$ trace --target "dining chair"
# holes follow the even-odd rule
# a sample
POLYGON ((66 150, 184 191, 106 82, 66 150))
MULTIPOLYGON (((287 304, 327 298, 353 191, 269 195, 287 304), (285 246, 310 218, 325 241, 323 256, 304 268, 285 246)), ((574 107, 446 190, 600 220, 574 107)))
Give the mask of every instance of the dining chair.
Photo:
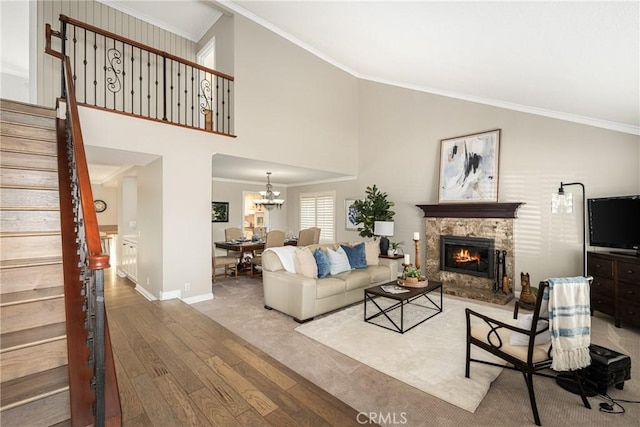
POLYGON ((306 228, 308 229, 303 229, 299 231, 297 243, 297 246, 308 246, 314 244, 314 242, 315 230, 311 228, 306 228))
MULTIPOLYGON (((272 230, 267 233, 265 243, 265 249, 272 247, 279 247, 284 246, 285 238, 285 232, 280 230, 272 230)), ((253 277, 256 266, 261 266, 261 262, 262 258, 261 255, 257 255, 252 258, 251 263, 251 271, 250 276, 253 277)))
MULTIPOLYGON (((229 227, 224 230, 225 234, 225 241, 229 242, 230 241, 241 240, 243 237, 241 228, 235 227, 229 227)), ((227 250, 227 256, 234 257, 239 260, 243 254, 239 251, 227 250)))
POLYGON ((234 276, 237 280, 238 274, 238 266, 239 258, 232 256, 216 256, 214 248, 212 256, 212 277, 213 283, 216 283, 217 268, 224 267, 224 276, 234 276), (232 272, 230 267, 235 267, 232 272))
POLYGON ((540 283, 536 301, 532 314, 522 316, 517 322, 495 319, 466 308, 466 356, 465 377, 470 378, 470 363, 475 362, 521 371, 527 387, 535 424, 541 425, 535 397, 533 375, 551 378, 560 378, 564 382, 570 382, 572 387, 580 396, 585 407, 591 409, 579 374, 580 370, 590 364, 589 348, 590 342, 590 319, 589 286, 591 278, 576 277, 570 278, 548 279, 540 283), (472 344, 505 361, 507 365, 470 357, 472 344), (556 372, 569 371, 569 375, 562 373, 551 375, 540 371, 549 368, 556 372))
POLYGON ((321 228, 317 227, 311 227, 310 229, 314 231, 313 240, 313 244, 318 244, 320 239, 321 232, 321 228))

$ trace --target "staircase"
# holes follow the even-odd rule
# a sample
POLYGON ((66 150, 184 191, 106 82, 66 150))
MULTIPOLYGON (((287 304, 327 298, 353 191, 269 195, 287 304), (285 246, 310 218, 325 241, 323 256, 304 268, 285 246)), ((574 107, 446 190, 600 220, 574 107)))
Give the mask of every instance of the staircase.
POLYGON ((70 414, 61 245, 57 168, 55 110, 11 101, 0 100, 0 337, 0 423, 3 427, 16 426, 45 426, 69 422, 70 414))

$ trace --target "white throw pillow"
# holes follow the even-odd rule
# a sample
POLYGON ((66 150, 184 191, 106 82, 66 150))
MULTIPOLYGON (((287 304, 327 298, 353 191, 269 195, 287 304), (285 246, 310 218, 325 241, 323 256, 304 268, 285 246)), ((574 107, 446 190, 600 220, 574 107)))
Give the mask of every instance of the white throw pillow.
POLYGON ((318 270, 316 262, 312 252, 308 247, 297 247, 295 253, 295 258, 294 260, 296 273, 301 274, 307 277, 312 278, 317 278, 318 274, 318 270))
POLYGON ((330 275, 336 275, 343 272, 351 270, 351 268, 346 252, 340 247, 335 251, 329 248, 327 250, 328 255, 330 263, 330 275))
MULTIPOLYGON (((527 335, 517 332, 512 332, 510 339, 510 345, 515 346, 527 346, 529 343, 529 338, 527 335)), ((516 326, 521 329, 530 330, 532 325, 533 314, 526 314, 519 317, 516 326)), ((548 330, 537 335, 534 342, 537 345, 543 344, 548 342, 552 339, 548 330)), ((539 318, 536 331, 543 329, 548 326, 548 321, 540 319, 539 318)))
POLYGON ((380 255, 379 246, 379 242, 375 241, 365 241, 365 253, 366 257, 367 265, 371 266, 372 265, 379 265, 379 253, 380 255))

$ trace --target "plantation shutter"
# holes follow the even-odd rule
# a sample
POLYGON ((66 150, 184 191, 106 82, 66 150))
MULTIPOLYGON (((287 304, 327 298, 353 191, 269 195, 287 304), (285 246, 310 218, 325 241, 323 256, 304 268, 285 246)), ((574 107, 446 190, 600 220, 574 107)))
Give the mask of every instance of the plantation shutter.
POLYGON ((335 242, 336 235, 335 232, 335 192, 323 192, 319 193, 305 193, 300 195, 300 229, 315 227, 321 228, 320 242, 335 242))

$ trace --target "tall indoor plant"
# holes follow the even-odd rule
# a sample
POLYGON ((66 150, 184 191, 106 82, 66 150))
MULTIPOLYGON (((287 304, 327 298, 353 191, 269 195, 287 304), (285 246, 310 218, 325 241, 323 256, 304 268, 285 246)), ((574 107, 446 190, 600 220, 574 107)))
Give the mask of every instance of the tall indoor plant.
POLYGON ((362 224, 358 228, 360 237, 375 237, 374 232, 374 225, 375 221, 392 221, 395 212, 390 209, 394 206, 393 202, 388 200, 388 196, 386 192, 381 192, 375 184, 371 187, 367 187, 365 192, 367 196, 361 200, 357 200, 353 203, 352 208, 355 212, 355 223, 362 224))

